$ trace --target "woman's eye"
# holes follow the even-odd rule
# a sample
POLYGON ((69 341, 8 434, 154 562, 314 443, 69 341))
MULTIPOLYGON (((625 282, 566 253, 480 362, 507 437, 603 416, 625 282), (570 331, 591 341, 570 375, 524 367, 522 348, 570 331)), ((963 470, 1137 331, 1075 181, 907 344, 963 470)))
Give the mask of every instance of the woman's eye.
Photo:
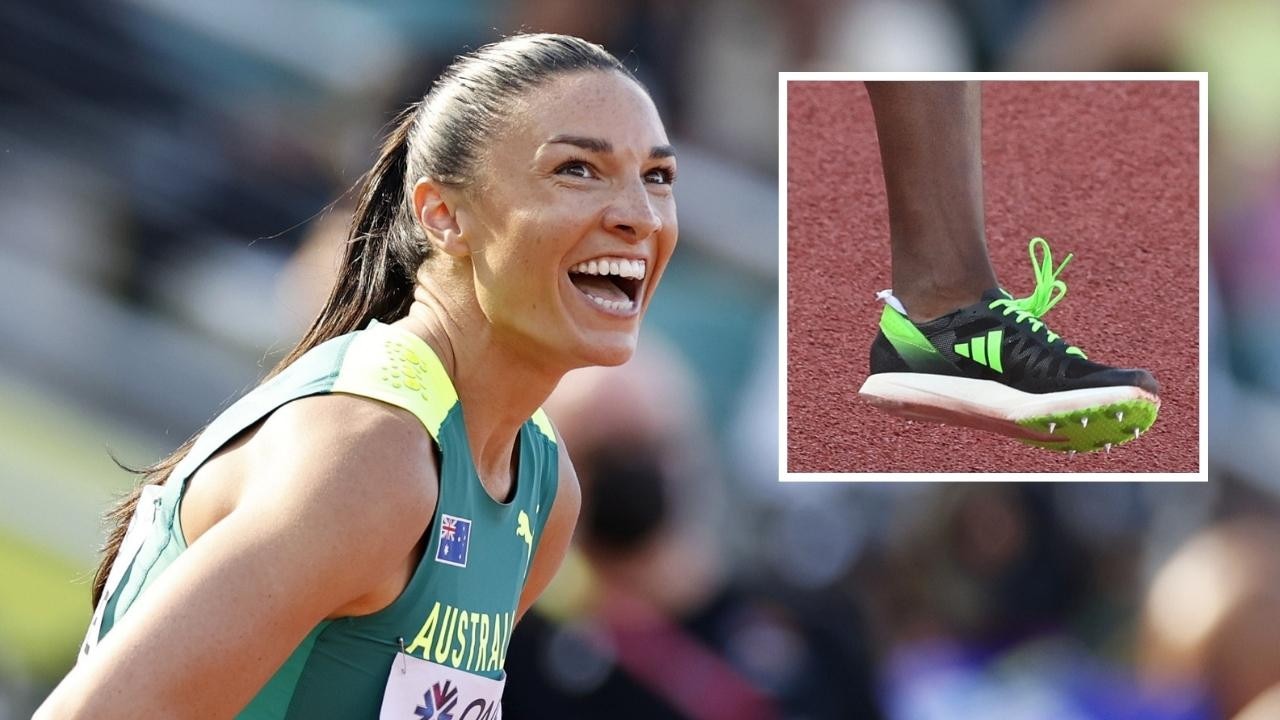
POLYGON ((671 170, 667 168, 656 168, 646 173, 645 178, 646 182, 657 184, 670 185, 675 181, 675 173, 671 170))
POLYGON ((594 170, 589 164, 581 161, 571 161, 563 164, 557 168, 556 173, 581 178, 588 179, 596 177, 594 170))

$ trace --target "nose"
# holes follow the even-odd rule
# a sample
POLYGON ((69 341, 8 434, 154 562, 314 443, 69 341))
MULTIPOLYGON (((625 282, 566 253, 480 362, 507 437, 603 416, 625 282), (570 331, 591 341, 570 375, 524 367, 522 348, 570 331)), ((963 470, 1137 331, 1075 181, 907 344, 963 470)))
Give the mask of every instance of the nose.
POLYGON ((643 182, 638 180, 629 184, 618 193, 605 215, 605 222, 608 229, 622 236, 630 242, 636 242, 647 238, 659 231, 662 227, 662 221, 652 205, 652 199, 643 182))

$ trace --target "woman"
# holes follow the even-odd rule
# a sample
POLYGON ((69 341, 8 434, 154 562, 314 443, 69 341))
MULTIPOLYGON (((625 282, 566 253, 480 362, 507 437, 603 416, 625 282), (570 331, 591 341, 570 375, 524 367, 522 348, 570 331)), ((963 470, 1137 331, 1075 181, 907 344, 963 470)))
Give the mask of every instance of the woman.
POLYGON ((616 59, 597 46, 563 35, 527 35, 508 38, 455 61, 422 101, 399 117, 361 191, 339 280, 317 320, 274 376, 218 417, 199 437, 147 472, 143 490, 115 513, 130 529, 115 531, 95 582, 96 611, 79 663, 43 705, 38 717, 417 717, 498 718, 508 634, 561 563, 578 511, 580 490, 564 451, 539 405, 572 367, 624 363, 634 349, 641 317, 676 243, 673 155, 652 100, 616 59))

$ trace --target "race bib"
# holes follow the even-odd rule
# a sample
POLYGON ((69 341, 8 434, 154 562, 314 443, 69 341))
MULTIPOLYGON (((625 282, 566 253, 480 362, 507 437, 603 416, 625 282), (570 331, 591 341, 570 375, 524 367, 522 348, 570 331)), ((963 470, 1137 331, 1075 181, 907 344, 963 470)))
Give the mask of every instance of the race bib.
POLYGON ((505 681, 486 678, 398 652, 390 670, 379 718, 383 720, 499 720, 501 716, 501 698, 505 681))
POLYGON ((77 660, 87 656, 98 643, 101 625, 107 605, 118 589, 121 582, 148 537, 160 507, 160 497, 164 489, 163 485, 151 484, 143 488, 134 514, 130 521, 116 557, 107 577, 102 594, 93 615, 77 660))

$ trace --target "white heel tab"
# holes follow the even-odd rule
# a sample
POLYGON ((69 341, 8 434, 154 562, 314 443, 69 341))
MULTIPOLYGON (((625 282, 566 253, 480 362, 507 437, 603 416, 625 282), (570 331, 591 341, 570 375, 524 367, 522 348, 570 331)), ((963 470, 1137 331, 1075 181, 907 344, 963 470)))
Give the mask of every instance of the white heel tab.
POLYGON ((900 313, 906 317, 907 311, 900 301, 892 294, 892 289, 886 289, 876 293, 877 300, 883 301, 900 313))

